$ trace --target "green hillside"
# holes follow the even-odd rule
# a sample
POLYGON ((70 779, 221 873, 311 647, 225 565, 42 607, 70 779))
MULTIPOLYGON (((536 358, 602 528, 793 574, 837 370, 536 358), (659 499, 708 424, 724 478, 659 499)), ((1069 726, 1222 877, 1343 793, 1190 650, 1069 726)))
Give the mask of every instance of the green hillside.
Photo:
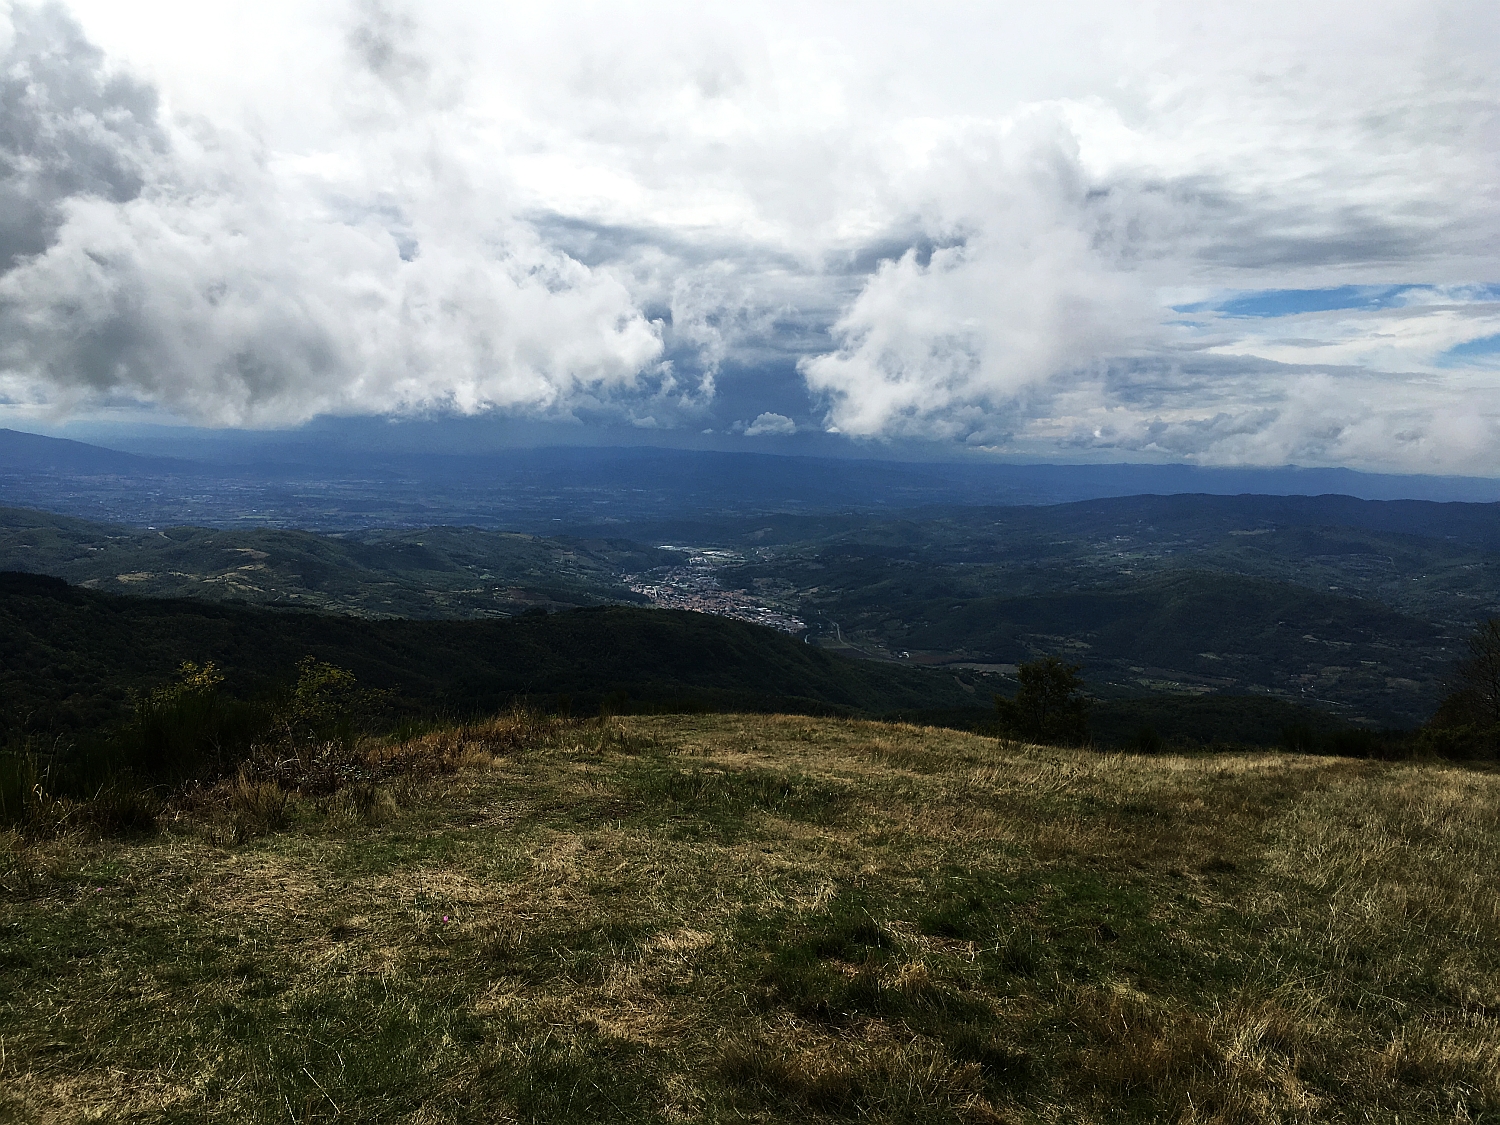
POLYGON ((1484 505, 1369 505, 1340 497, 1135 497, 1045 508, 939 510, 890 514, 727 517, 722 525, 681 527, 686 539, 663 535, 650 542, 733 544, 688 568, 685 555, 622 539, 546 537, 455 527, 322 534, 261 529, 127 529, 16 509, 0 509, 0 566, 54 575, 101 592, 294 607, 373 618, 485 620, 519 615, 529 609, 641 602, 622 576, 639 574, 695 609, 696 582, 708 582, 804 620, 814 645, 931 665, 1010 664, 1053 652, 1083 662, 1086 677, 1101 696, 1269 696, 1367 725, 1414 727, 1436 708, 1463 636, 1500 603, 1500 557, 1490 549, 1497 508, 1484 505))
POLYGON ((7 730, 74 730, 98 726, 124 715, 133 691, 144 691, 172 679, 182 661, 214 661, 225 672, 230 690, 254 694, 290 677, 298 661, 309 655, 350 670, 367 686, 390 691, 404 709, 466 713, 495 709, 522 695, 550 702, 567 695, 575 707, 594 710, 606 696, 634 704, 884 712, 905 708, 970 706, 988 699, 953 674, 857 661, 831 654, 759 626, 696 613, 607 606, 489 621, 380 620, 212 603, 194 599, 157 599, 108 595, 32 574, 0 573, 0 690, 4 693, 7 730))
POLYGON ((370 530, 336 535, 290 530, 178 527, 143 529, 96 523, 24 509, 0 508, 0 568, 48 574, 107 592, 278 604, 371 617, 442 618, 487 618, 509 616, 532 607, 561 608, 610 602, 640 602, 619 580, 620 571, 645 569, 668 560, 660 552, 621 540, 551 538, 470 528, 437 527, 418 530, 370 530))
POLYGON ((1024 637, 1050 634, 1074 637, 1099 657, 1146 659, 1209 671, 1223 659, 1263 666, 1325 653, 1330 639, 1356 661, 1396 646, 1441 645, 1443 636, 1434 626, 1376 603, 1322 593, 1287 583, 1186 570, 1139 582, 1086 590, 978 599, 954 610, 931 604, 908 631, 909 640, 922 647, 948 647, 961 640, 970 647, 1000 655, 1025 655, 1024 637))
POLYGON ((1178 690, 1272 690, 1290 699, 1333 700, 1356 714, 1396 726, 1423 722, 1442 696, 1441 680, 1456 652, 1451 637, 1436 625, 1374 601, 1310 588, 1296 583, 1197 570, 1173 570, 1143 577, 1114 578, 1070 589, 1036 589, 1024 593, 944 589, 944 576, 889 567, 878 581, 839 586, 842 575, 828 573, 817 604, 826 617, 840 622, 845 636, 874 637, 885 650, 940 654, 944 659, 1014 663, 1046 652, 1064 652, 1083 663, 1091 679, 1139 691, 1166 686, 1178 690))

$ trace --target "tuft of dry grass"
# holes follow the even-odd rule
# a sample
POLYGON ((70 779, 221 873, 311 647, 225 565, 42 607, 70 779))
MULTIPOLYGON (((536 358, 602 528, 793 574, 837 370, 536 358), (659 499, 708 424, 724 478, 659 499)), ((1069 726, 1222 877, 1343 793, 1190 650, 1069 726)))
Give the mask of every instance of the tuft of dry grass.
POLYGON ((1481 1121, 1500 1112, 1500 776, 1481 769, 1270 754, 1100 755, 910 726, 783 716, 642 717, 574 722, 515 713, 394 743, 366 742, 304 775, 255 769, 161 811, 153 833, 121 838, 81 828, 0 839, 0 1120, 593 1121, 1183 1122, 1481 1121))

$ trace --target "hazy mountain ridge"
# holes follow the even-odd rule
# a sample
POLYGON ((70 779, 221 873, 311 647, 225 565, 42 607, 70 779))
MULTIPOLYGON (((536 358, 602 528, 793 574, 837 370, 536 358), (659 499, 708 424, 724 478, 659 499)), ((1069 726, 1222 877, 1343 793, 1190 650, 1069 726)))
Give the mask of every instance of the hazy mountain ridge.
POLYGON ((875 512, 939 505, 1048 505, 1105 497, 1145 494, 1344 494, 1380 499, 1415 496, 1444 501, 1500 501, 1500 482, 1477 478, 1392 476, 1339 469, 1225 469, 1179 465, 1032 465, 969 461, 931 462, 795 456, 685 449, 574 446, 445 452, 439 427, 424 450, 396 427, 385 445, 372 438, 353 446, 306 437, 294 443, 243 440, 228 451, 205 440, 171 448, 199 459, 149 457, 0 429, 0 485, 10 504, 132 524, 254 525, 338 530, 459 524, 546 533, 600 526, 607 535, 636 535, 626 525, 668 521, 714 522, 723 515, 852 511, 875 512))

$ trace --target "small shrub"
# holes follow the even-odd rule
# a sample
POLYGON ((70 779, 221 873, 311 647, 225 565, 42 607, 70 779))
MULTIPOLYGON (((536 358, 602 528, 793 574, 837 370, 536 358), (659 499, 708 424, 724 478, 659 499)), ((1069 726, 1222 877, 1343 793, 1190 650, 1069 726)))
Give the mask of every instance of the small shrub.
POLYGON ((120 780, 103 788, 92 797, 77 806, 77 821, 101 836, 123 837, 147 834, 155 831, 164 802, 156 794, 120 780))
POLYGON ((255 772, 276 782, 280 787, 312 796, 327 796, 348 785, 367 779, 370 772, 366 759, 353 744, 334 740, 320 743, 282 741, 254 748, 251 759, 255 772))
POLYGON ((328 812, 336 817, 372 824, 379 824, 397 811, 396 801, 388 790, 371 782, 360 782, 338 791, 328 802, 328 812))
POLYGON ((137 699, 133 719, 106 745, 93 747, 79 759, 75 768, 82 772, 104 773, 173 782, 206 779, 226 769, 234 743, 248 744, 251 732, 243 729, 247 724, 243 706, 231 706, 219 693, 224 678, 212 661, 201 665, 186 661, 180 667, 178 680, 137 699))
POLYGON ((31 816, 42 794, 43 771, 36 757, 27 753, 0 753, 0 824, 17 825, 24 824, 31 816))
POLYGON ((229 815, 231 839, 236 843, 243 843, 257 836, 284 829, 291 821, 291 804, 288 794, 272 780, 256 777, 243 769, 225 788, 225 805, 229 815))

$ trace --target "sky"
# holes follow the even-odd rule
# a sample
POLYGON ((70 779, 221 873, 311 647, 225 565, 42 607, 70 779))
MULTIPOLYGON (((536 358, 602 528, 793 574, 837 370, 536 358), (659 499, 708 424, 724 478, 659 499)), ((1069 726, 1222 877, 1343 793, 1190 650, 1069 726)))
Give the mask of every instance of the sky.
POLYGON ((903 451, 1032 460, 1343 466, 1380 471, 1500 476, 1500 6, 1491 2, 946 4, 481 2, 77 0, 0 6, 0 424, 22 429, 145 423, 277 430, 340 419, 490 419, 509 441, 570 432, 600 441, 731 441, 739 448, 903 451))

